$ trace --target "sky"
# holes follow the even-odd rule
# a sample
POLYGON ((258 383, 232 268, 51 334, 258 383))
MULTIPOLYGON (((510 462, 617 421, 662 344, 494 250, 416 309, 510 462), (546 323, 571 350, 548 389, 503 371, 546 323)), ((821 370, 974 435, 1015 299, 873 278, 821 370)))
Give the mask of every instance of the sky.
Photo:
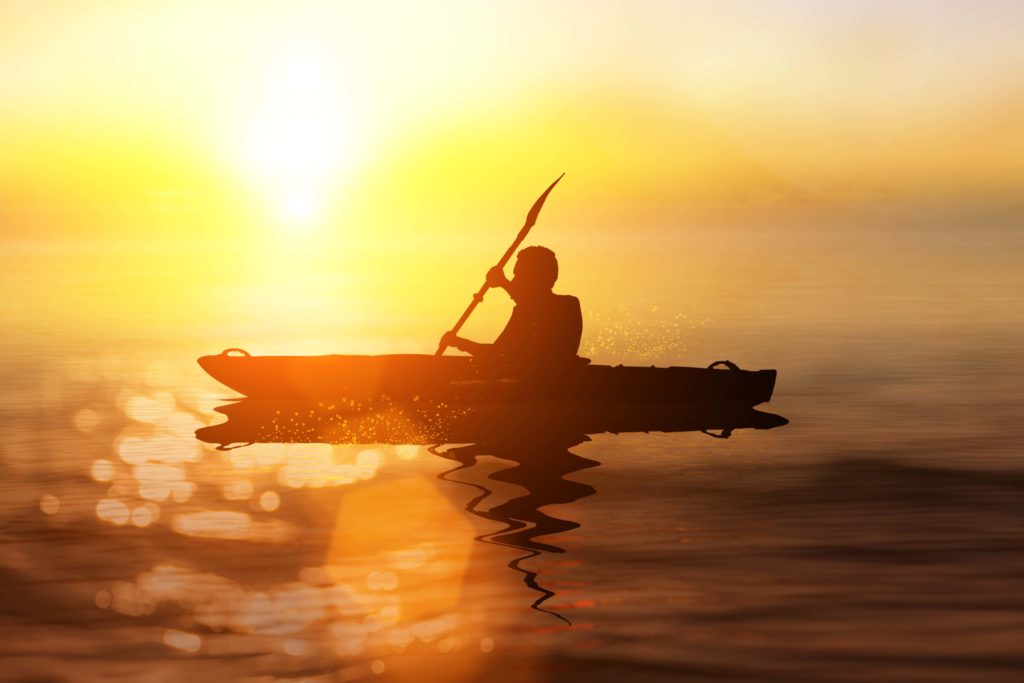
MULTIPOLYGON (((590 312, 613 310, 625 300, 622 282, 642 283, 649 317, 710 316, 729 298, 735 318, 764 314, 754 289, 793 281, 811 258, 830 258, 851 243, 850 226, 945 226, 964 233, 1017 211, 1024 186, 1024 4, 1003 1, 889 0, 774 1, 341 3, 322 1, 102 2, 1 0, 0 5, 0 241, 4 250, 5 315, 46 328, 72 320, 103 338, 114 325, 126 329, 144 318, 180 327, 204 316, 230 342, 241 322, 222 318, 224 311, 246 311, 262 325, 247 338, 260 339, 270 325, 329 319, 365 329, 375 320, 414 320, 431 330, 452 315, 514 235, 534 198, 564 171, 530 239, 565 255, 560 285, 585 297, 590 312), (810 251, 793 250, 807 240, 786 229, 799 225, 822 226, 810 251), (729 229, 728 258, 708 259, 729 229)), ((933 275, 921 269, 897 277, 927 289, 933 275)), ((479 316, 498 326, 508 310, 485 305, 479 316)), ((871 298, 891 282, 860 283, 859 296, 871 298)), ((867 247, 848 256, 870 265, 878 249, 867 247)))
POLYGON ((961 3, 937 0, 626 3, 412 3, 236 2, 5 2, 0 7, 0 194, 4 237, 69 238, 84 226, 101 237, 137 237, 139 227, 122 215, 143 208, 153 213, 151 235, 176 231, 161 224, 163 213, 196 212, 202 224, 244 223, 295 235, 346 220, 403 224, 427 214, 436 219, 513 202, 517 205, 564 170, 574 214, 664 215, 695 207, 804 203, 985 202, 1003 205, 1019 194, 1024 162, 1024 48, 1015 31, 1024 19, 1024 6, 1010 2, 961 3))

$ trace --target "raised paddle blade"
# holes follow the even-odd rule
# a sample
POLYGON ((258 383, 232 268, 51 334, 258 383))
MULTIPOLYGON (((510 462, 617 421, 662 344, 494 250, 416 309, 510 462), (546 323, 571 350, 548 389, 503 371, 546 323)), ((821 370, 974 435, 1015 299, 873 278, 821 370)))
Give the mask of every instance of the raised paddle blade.
POLYGON ((565 176, 564 171, 540 196, 530 210, 527 217, 524 229, 529 230, 535 223, 547 197, 552 190, 560 181, 565 176))
MULTIPOLYGON (((516 238, 495 266, 502 269, 505 266, 534 225, 545 202, 548 195, 551 191, 565 175, 564 171, 538 198, 528 213, 525 223, 519 232, 516 238)), ((481 289, 478 296, 481 296, 486 290, 486 284, 481 289)), ((473 306, 472 304, 469 310, 471 312, 473 306)))

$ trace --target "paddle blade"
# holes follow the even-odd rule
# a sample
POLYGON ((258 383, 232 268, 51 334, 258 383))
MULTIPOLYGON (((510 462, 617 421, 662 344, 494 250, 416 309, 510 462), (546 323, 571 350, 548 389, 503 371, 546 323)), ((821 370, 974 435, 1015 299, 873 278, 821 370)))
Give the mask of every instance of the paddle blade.
POLYGON ((547 197, 552 190, 565 175, 563 172, 540 196, 530 210, 528 214, 524 228, 528 229, 534 225, 537 219, 547 197))

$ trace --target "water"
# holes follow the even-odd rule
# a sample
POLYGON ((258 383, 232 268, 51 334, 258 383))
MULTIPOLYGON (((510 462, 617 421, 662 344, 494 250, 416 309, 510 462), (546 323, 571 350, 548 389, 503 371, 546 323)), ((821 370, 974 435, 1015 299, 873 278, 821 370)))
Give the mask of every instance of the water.
MULTIPOLYGON (((580 294, 588 311, 584 345, 595 361, 701 364, 727 356, 745 367, 779 368, 775 399, 760 408, 791 421, 771 430, 738 429, 726 440, 693 431, 584 435, 529 425, 467 444, 260 444, 224 451, 193 437, 196 429, 225 421, 215 410, 231 393, 203 374, 193 359, 240 343, 255 352, 353 350, 430 352, 437 324, 413 308, 411 322, 379 317, 323 319, 314 300, 289 319, 254 314, 248 281, 211 265, 182 281, 142 259, 111 266, 118 256, 31 249, 5 253, 2 448, 0 674, 3 680, 262 681, 416 680, 465 681, 685 680, 690 681, 1017 681, 1024 666, 1024 476, 1017 430, 1023 416, 1021 236, 1012 229, 843 228, 826 233, 812 227, 709 232, 672 260, 659 255, 680 245, 665 237, 638 242, 636 265, 624 264, 617 277, 636 284, 626 302, 618 278, 567 273, 565 290, 580 294)), ((381 296, 414 283, 363 280, 359 296, 381 296)), ((583 263, 618 247, 606 243, 578 248, 583 263)), ((490 330, 486 310, 476 336, 490 330)))

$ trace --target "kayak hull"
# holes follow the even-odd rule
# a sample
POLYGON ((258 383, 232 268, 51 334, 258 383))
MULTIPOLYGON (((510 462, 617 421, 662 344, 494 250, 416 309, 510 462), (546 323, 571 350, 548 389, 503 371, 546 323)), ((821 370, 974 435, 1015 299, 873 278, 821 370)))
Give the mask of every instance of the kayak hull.
POLYGON ((655 403, 723 402, 751 406, 771 400, 776 378, 776 370, 709 369, 682 367, 644 367, 589 365, 584 361, 533 373, 516 375, 467 357, 439 357, 412 354, 367 356, 345 355, 304 356, 255 356, 226 353, 199 358, 199 365, 217 381, 247 397, 267 399, 369 401, 434 401, 471 404, 553 400, 655 403))

